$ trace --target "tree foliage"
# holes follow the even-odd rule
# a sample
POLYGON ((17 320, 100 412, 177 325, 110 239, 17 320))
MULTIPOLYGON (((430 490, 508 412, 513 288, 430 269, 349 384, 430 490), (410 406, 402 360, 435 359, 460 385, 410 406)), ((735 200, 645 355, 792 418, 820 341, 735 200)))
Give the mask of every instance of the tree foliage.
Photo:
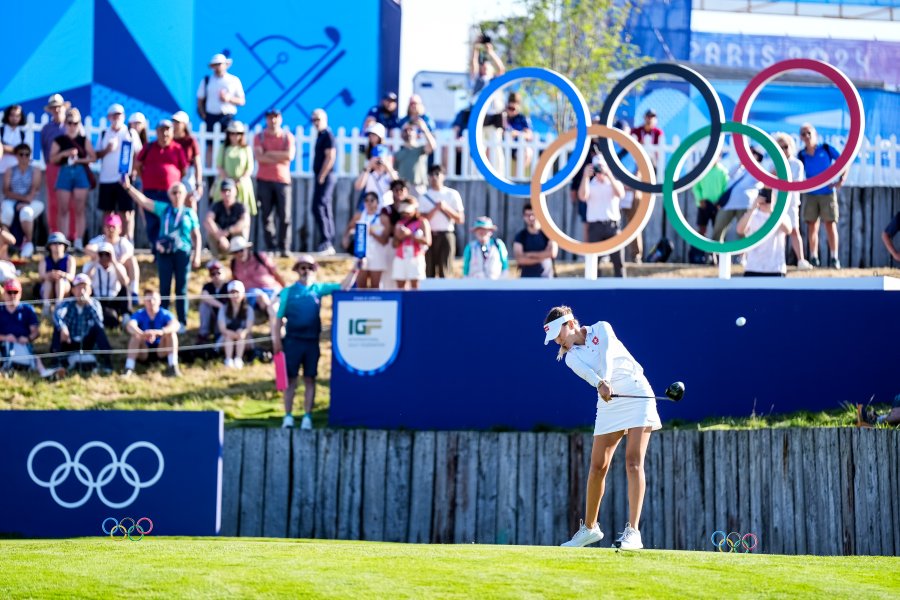
MULTIPOLYGON (((524 16, 512 18, 501 22, 483 23, 482 27, 493 31, 508 68, 536 66, 549 68, 568 77, 582 93, 593 112, 598 112, 607 93, 618 78, 615 74, 642 65, 647 61, 639 56, 639 48, 632 43, 626 28, 631 12, 639 9, 632 0, 518 0, 524 16)), ((522 86, 529 96, 549 98, 553 104, 551 113, 558 131, 573 126, 573 112, 564 95, 547 85, 528 82, 522 86)))

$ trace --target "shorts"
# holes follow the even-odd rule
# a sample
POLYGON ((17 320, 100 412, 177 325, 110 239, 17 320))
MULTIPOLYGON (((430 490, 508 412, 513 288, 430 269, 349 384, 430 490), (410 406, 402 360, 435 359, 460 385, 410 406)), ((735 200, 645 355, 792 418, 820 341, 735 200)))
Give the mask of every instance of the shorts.
POLYGON ((426 276, 426 264, 424 253, 408 258, 395 257, 392 266, 392 278, 397 281, 420 280, 424 280, 426 276))
POLYGON ((839 214, 837 198, 837 193, 833 190, 825 194, 801 194, 802 214, 804 222, 815 222, 820 218, 824 221, 837 223, 839 219, 839 214))
POLYGON ((304 339, 287 337, 283 339, 283 348, 285 356, 286 372, 288 378, 294 378, 298 377, 302 365, 303 376, 315 378, 317 375, 317 368, 320 355, 319 339, 304 339))
POLYGON ((249 288, 246 292, 248 302, 252 309, 256 309, 257 299, 259 294, 264 294, 270 301, 275 295, 275 290, 271 288, 249 288))
POLYGON ((134 202, 125 189, 117 182, 115 183, 100 183, 98 193, 98 207, 101 211, 108 212, 121 212, 134 211, 135 207, 134 202))
MULTIPOLYGON (((35 199, 18 210, 19 222, 24 223, 32 222, 43 213, 45 207, 43 202, 35 199)), ((0 222, 8 227, 12 225, 16 215, 16 206, 19 202, 15 200, 3 200, 0 204, 0 222)))
POLYGON ((78 165, 65 165, 60 167, 55 189, 65 191, 72 191, 76 189, 90 189, 90 184, 84 166, 80 164, 78 165))
POLYGON ((234 114, 215 114, 207 113, 207 114, 204 120, 208 131, 212 131, 215 124, 218 122, 223 133, 235 116, 234 114))
POLYGON ((696 220, 696 225, 702 228, 707 227, 709 224, 714 223, 716 214, 718 210, 718 206, 713 202, 709 201, 704 201, 698 206, 698 210, 696 220))

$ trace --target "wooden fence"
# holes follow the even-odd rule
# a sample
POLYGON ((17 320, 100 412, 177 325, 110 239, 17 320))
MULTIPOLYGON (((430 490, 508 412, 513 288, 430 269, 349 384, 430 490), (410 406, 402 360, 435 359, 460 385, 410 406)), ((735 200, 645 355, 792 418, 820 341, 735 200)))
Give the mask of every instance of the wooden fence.
MULTIPOLYGON (((352 539, 404 542, 559 545, 573 533, 582 514, 592 437, 587 434, 325 430, 311 431, 240 428, 225 431, 222 535, 352 539)), ((665 431, 652 436, 646 463, 647 492, 640 529, 646 547, 712 551, 709 536, 715 530, 757 533, 761 545, 757 551, 769 553, 840 555, 900 555, 900 431, 849 429, 779 429, 747 431, 665 431)), ((605 545, 623 527, 628 515, 624 451, 620 449, 613 461, 599 518, 605 545)))

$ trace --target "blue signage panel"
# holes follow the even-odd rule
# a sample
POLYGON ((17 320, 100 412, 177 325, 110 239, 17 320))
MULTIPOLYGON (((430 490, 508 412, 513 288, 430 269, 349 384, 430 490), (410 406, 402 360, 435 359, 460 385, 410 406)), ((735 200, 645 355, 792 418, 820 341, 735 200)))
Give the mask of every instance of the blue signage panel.
POLYGON ((0 535, 31 537, 65 537, 102 535, 101 525, 106 518, 149 518, 153 523, 152 535, 214 535, 218 533, 220 521, 223 421, 222 412, 128 411, 0 411, 0 475, 5 491, 0 496, 0 535))
POLYGON ((840 408, 844 402, 889 402, 899 391, 895 355, 884 350, 884 340, 900 339, 900 322, 894 317, 900 292, 849 290, 670 289, 422 291, 404 294, 400 332, 403 342, 391 368, 364 378, 334 363, 332 371, 331 425, 436 430, 505 428, 526 431, 544 427, 579 427, 593 424, 597 393, 556 358, 556 344, 543 345, 543 320, 550 307, 566 303, 585 324, 606 320, 643 368, 655 392, 660 394, 674 381, 684 381, 687 390, 681 403, 659 402, 662 419, 700 420, 716 416, 738 416, 840 408), (745 317, 746 324, 737 326, 737 317, 745 317))

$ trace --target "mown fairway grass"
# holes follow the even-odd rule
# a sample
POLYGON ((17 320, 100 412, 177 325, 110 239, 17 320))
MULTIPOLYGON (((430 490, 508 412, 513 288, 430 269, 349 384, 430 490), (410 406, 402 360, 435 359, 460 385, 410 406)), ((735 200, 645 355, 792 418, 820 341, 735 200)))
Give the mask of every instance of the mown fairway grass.
POLYGON ((63 540, 9 540, 0 542, 0 597, 71 597, 206 598, 233 597, 426 598, 893 598, 900 596, 900 559, 885 557, 837 557, 730 555, 707 552, 648 551, 619 553, 605 548, 576 549, 474 545, 414 545, 381 543, 301 540, 161 538, 149 538, 139 542, 118 542, 103 538, 63 540))

